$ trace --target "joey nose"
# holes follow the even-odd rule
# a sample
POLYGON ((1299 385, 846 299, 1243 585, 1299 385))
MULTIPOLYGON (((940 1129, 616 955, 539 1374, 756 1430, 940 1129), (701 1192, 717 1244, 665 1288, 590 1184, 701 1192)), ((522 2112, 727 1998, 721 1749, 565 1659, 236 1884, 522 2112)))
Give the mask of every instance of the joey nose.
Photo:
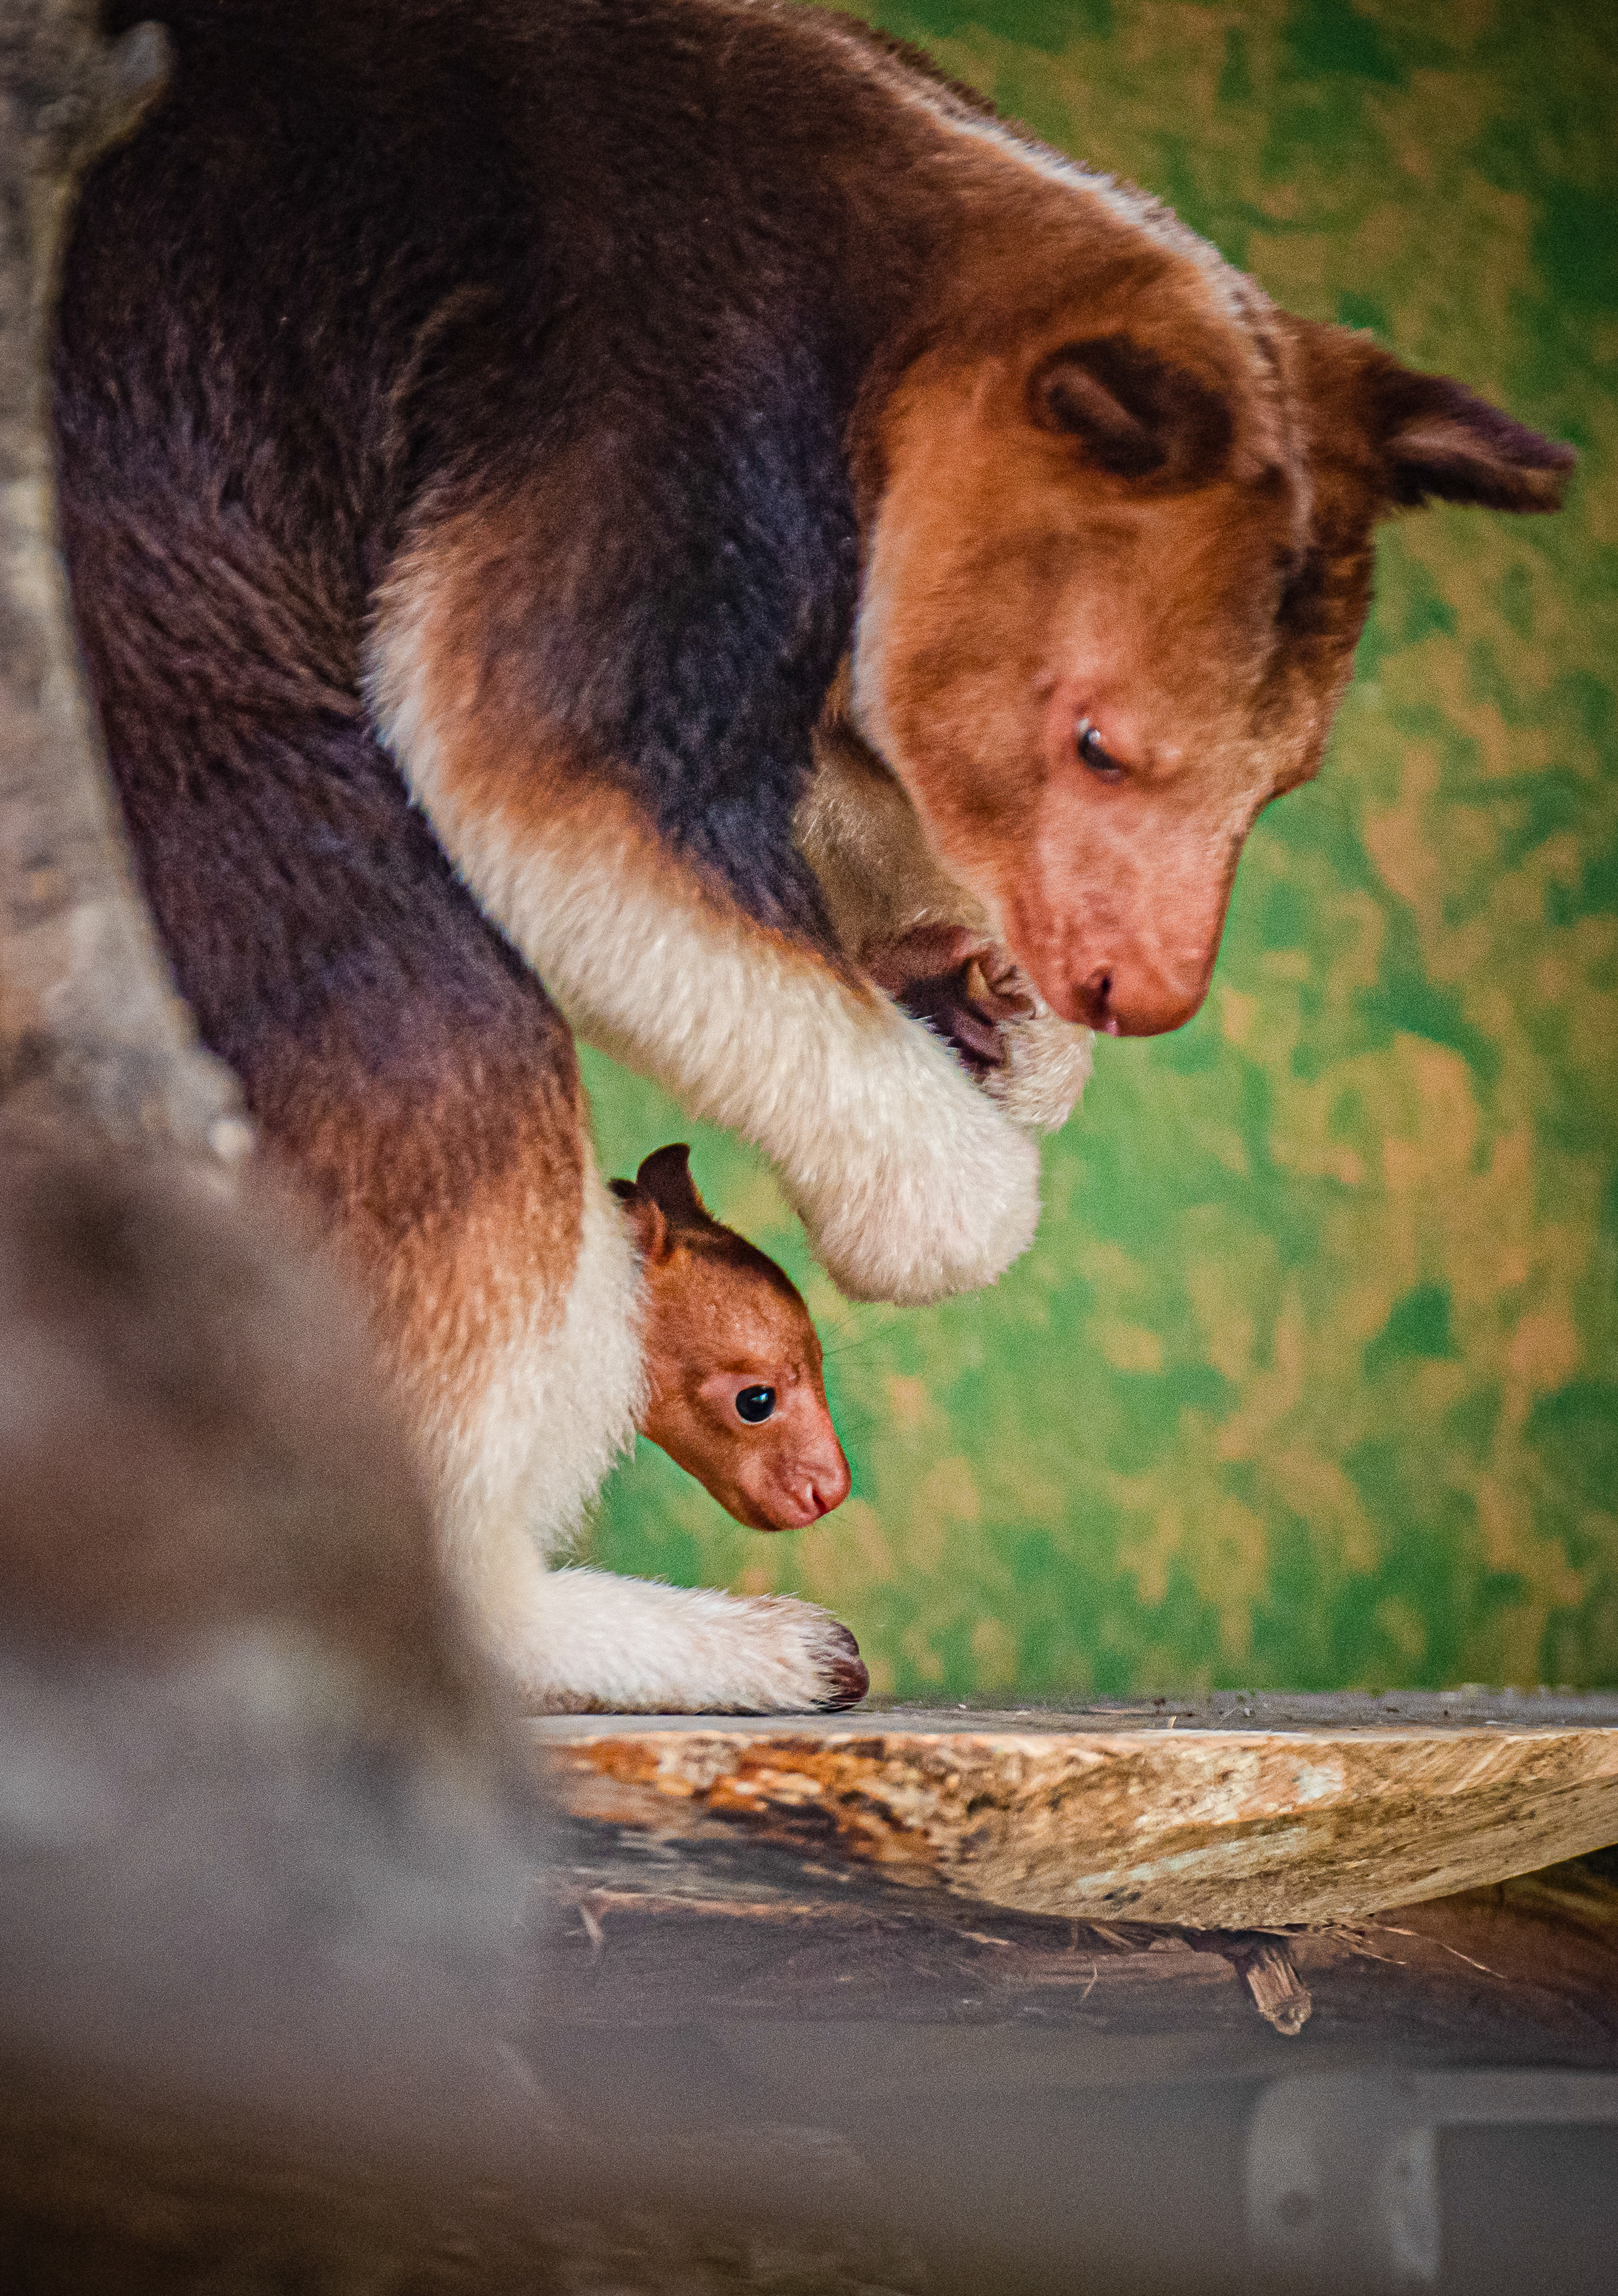
POLYGON ((815 1468, 812 1480, 811 1495, 817 1514, 829 1513, 840 1505, 848 1496, 851 1486, 851 1474, 846 1459, 839 1447, 833 1457, 815 1468))

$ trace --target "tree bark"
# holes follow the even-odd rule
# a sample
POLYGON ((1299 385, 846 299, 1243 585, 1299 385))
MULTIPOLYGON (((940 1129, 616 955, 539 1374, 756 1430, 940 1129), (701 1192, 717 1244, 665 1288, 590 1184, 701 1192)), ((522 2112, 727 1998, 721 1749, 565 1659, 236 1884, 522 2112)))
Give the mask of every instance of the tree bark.
POLYGON ((95 155, 129 132, 164 86, 168 45, 159 25, 142 24, 112 45, 101 38, 94 0, 9 0, 0 13, 0 1136, 178 1151, 186 1160, 230 1168, 251 1144, 233 1078, 201 1048, 171 981, 136 885, 94 719, 85 692, 58 534, 47 378, 47 349, 60 261, 77 186, 95 155))

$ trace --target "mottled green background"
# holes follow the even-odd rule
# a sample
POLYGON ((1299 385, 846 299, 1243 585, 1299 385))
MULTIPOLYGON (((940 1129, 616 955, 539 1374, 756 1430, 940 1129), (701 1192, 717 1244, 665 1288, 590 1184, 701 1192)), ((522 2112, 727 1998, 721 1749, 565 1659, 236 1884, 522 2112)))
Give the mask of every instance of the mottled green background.
POLYGON ((1413 362, 1456 373, 1583 452, 1570 511, 1547 521, 1441 510, 1385 529, 1377 603, 1322 779, 1266 815, 1251 843, 1208 1004, 1177 1037, 1101 1046, 1088 1101, 1045 1154, 1045 1217, 1037 1245, 997 1289, 927 1313, 848 1308, 806 1264, 799 1233, 757 1162, 600 1060, 588 1071, 609 1169, 683 1136, 714 1205, 792 1267, 821 1320, 856 1496, 814 1531, 771 1540, 740 1529, 650 1446, 609 1487, 593 1551, 612 1568, 748 1589, 797 1589, 826 1602, 857 1631, 878 1690, 911 1697, 1124 1693, 1165 1686, 1618 1683, 1618 8, 1531 0, 920 0, 878 14, 1048 139, 1156 191, 1290 307, 1368 328, 1413 362))

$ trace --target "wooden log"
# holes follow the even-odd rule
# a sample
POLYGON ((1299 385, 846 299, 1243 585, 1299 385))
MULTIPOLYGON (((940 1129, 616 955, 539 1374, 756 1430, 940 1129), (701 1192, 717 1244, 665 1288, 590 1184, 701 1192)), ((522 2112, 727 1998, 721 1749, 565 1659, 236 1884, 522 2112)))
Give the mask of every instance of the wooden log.
POLYGON ((1501 1881, 1618 1841, 1618 1700, 1467 1695, 1442 1698, 1212 1701, 1050 1713, 874 1712, 836 1718, 556 1717, 531 1726, 572 1814, 673 1837, 741 1825, 754 1837, 883 1868, 891 1880, 944 1889, 1022 1913, 1229 1930, 1356 1921, 1372 1913, 1501 1881))
MULTIPOLYGON (((1592 2124, 1610 2111, 1618 2058, 1618 1861, 1609 1855, 1354 1924, 1285 1935, 1079 1922, 991 1908, 878 1864, 761 1839, 756 1825, 716 1816, 682 1833, 554 1815, 503 1989, 511 2021, 478 2124, 511 2140, 469 2158, 464 2136, 374 2158, 340 2144, 302 2105, 290 2124, 110 2083, 102 2068, 7 2049, 0 2033, 0 2248, 8 2285, 124 2296, 259 2296, 273 2284, 328 2296, 975 2296, 981 2290, 1150 2287, 1156 2295, 1272 2284, 1250 2248, 1256 2192, 1283 2231, 1296 2227, 1270 2152, 1256 2157, 1245 2132, 1319 2092, 1303 2131, 1331 2218, 1368 2189, 1352 2145, 1340 2190, 1320 2174, 1334 2095, 1358 2107, 1352 2131, 1397 2128, 1422 2093, 1571 2088, 1592 2124)), ((1605 2289, 1609 2242, 1592 2277, 1575 2267, 1603 2234, 1601 2191, 1559 2186, 1554 2254, 1538 2251, 1503 2286, 1605 2289)), ((427 2131, 465 2095, 475 2053, 459 2042, 400 2089, 427 2131)), ((1542 2172, 1541 2129, 1527 2130, 1516 2173, 1542 2172)))

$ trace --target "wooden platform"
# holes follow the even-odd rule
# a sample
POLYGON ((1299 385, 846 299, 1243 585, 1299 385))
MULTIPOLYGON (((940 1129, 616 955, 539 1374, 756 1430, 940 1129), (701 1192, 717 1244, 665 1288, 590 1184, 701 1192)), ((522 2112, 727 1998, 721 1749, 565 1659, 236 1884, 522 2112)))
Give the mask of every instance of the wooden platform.
POLYGON ((1467 1693, 1427 1695, 1215 1698, 1010 1712, 877 1710, 829 1718, 562 1717, 530 1726, 570 1816, 693 1844, 734 1833, 1026 1914, 1228 1931, 1340 1923, 1504 1880, 1618 1842, 1618 1697, 1467 1693))
MULTIPOLYGON (((1519 1700, 1239 1702, 1013 1716, 870 1712, 824 1721, 553 1719, 531 1734, 561 1805, 535 1827, 519 1917, 444 1929, 444 1857, 403 1867, 413 1929, 339 1825, 294 1893, 290 1936, 274 1957, 230 1927, 256 1900, 208 1887, 186 1984, 157 2002, 151 2024, 231 2023, 264 1965, 321 1984, 336 2048, 359 2045, 388 2113, 371 2152, 321 2119, 302 2083, 291 2123, 268 2127, 252 2095, 257 2070, 231 2048, 235 2110, 218 2087, 153 2095, 143 2013, 136 2085, 37 2039, 41 2006, 69 2030, 83 1988, 12 1983, 12 2034, 0 2033, 0 2248, 17 2286, 151 2296, 258 2296, 272 2284, 341 2296, 1068 2296, 1078 2286, 1124 2296, 1392 2296, 1419 2285, 1437 2296, 1606 2296, 1618 2238, 1618 1854, 1606 1853, 1446 1896, 1479 1810, 1491 1866, 1542 1857, 1547 1838, 1615 1839, 1609 1767, 1618 1702, 1519 1700), (974 1893, 979 1880, 1061 1894, 1130 1855, 1157 1874, 1124 1915, 1014 1910, 974 1893), (1393 1886, 1384 1837, 1434 1896, 1360 1917, 1210 1925, 1206 1910, 1308 1903, 1361 1903, 1393 1886), (423 2008, 454 1972, 475 1974, 465 2030, 445 2035, 423 2008), (1232 1850, 1215 1896, 1208 1860, 1171 1866, 1165 1840, 1199 1825, 1195 1848, 1232 1850), (1122 1830, 1117 1855, 1079 1822, 1092 1808, 1122 1830), (1290 1775, 1294 1804, 1251 1807, 1290 1775)), ((127 1895, 76 1861, 66 1879, 113 1956, 131 1933, 127 1895)), ((32 1839, 12 1885, 49 1872, 32 1839)), ((383 1772, 390 1841, 399 1797, 383 1772)))

